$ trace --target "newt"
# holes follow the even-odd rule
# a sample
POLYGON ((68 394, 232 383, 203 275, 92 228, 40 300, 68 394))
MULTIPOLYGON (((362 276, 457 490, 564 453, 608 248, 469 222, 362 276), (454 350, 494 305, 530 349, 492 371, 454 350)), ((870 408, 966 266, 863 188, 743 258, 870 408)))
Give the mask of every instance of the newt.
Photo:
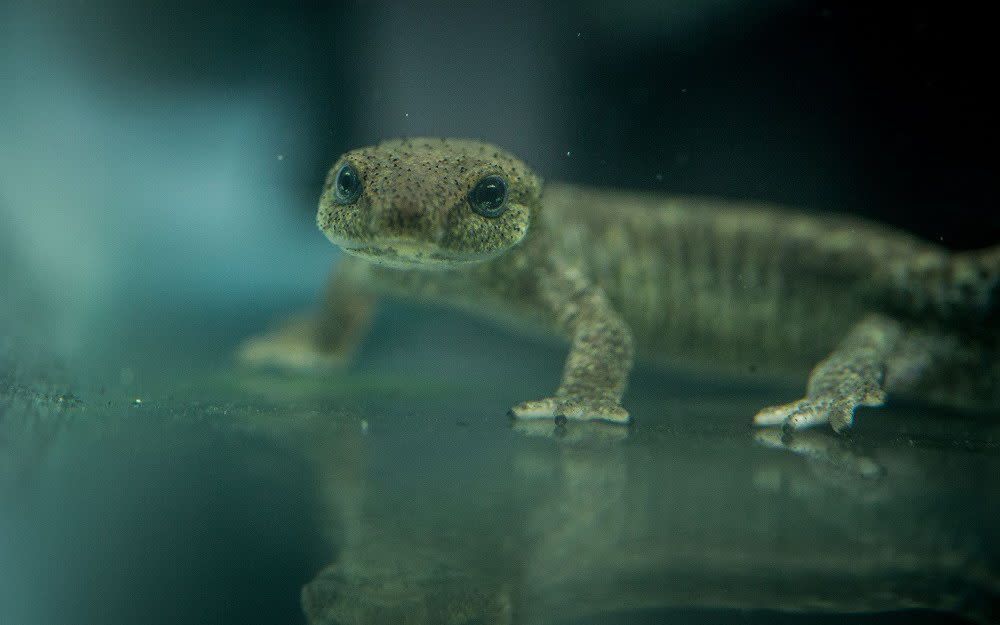
POLYGON ((378 297, 388 294, 446 303, 521 328, 557 333, 570 343, 560 385, 547 397, 527 400, 509 409, 515 419, 579 419, 626 423, 631 418, 621 403, 635 358, 741 376, 753 371, 801 375, 812 367, 803 398, 759 410, 754 423, 793 429, 827 423, 838 433, 851 426, 857 406, 881 406, 892 393, 960 407, 1000 407, 1000 305, 1000 247, 957 253, 908 233, 852 216, 798 212, 780 206, 546 183, 518 157, 485 142, 461 139, 417 138, 388 141, 346 152, 332 165, 323 187, 316 218, 319 229, 346 253, 331 277, 321 312, 244 342, 238 355, 245 363, 310 367, 340 363, 348 359, 366 330, 378 297))

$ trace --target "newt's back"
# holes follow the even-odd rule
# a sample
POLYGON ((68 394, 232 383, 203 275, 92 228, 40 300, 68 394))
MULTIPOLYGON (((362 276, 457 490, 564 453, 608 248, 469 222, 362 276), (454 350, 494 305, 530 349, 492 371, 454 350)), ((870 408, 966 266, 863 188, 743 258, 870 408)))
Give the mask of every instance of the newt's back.
POLYGON ((557 185, 548 187, 544 194, 546 227, 557 233, 564 254, 578 256, 632 326, 639 352, 652 359, 681 360, 692 365, 740 371, 801 371, 826 354, 865 313, 890 310, 919 318, 930 313, 915 300, 904 275, 915 265, 951 266, 946 250, 905 233, 859 219, 791 212, 774 206, 738 204, 693 198, 673 198, 557 185))

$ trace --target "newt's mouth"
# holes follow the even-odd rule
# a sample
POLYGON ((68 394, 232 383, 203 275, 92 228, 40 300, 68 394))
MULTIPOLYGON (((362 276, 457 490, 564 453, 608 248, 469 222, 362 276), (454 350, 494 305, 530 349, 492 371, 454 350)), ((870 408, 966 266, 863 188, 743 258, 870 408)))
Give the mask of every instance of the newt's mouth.
POLYGON ((484 260, 487 256, 469 256, 452 254, 436 249, 430 249, 425 245, 410 241, 392 241, 381 244, 362 244, 338 241, 333 241, 347 253, 364 259, 374 264, 399 269, 446 269, 484 260))

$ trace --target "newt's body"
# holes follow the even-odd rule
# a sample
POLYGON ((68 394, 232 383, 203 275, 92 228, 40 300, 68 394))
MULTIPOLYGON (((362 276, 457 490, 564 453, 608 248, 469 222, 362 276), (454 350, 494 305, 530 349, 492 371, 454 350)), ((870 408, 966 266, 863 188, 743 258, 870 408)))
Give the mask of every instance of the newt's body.
POLYGON ((880 405, 887 391, 902 391, 958 405, 1000 403, 998 296, 1000 249, 956 255, 915 237, 860 220, 793 213, 781 209, 555 185, 545 187, 523 162, 488 144, 463 140, 417 139, 390 142, 346 153, 330 170, 316 220, 326 236, 349 253, 333 278, 324 316, 246 343, 241 353, 248 362, 316 363, 344 358, 364 330, 374 296, 389 293, 440 300, 483 314, 561 333, 571 344, 561 385, 551 397, 522 403, 510 411, 518 418, 629 419, 620 402, 633 358, 680 361, 699 367, 735 372, 804 370, 816 362, 805 399, 759 412, 756 422, 799 427, 829 421, 837 430, 849 426, 856 405, 880 405))

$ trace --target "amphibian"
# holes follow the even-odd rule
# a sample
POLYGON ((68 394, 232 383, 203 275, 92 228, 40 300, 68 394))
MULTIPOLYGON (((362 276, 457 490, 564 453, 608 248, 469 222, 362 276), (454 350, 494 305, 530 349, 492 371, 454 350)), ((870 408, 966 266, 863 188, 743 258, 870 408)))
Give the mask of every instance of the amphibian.
POLYGON ((997 296, 1000 279, 1000 248, 957 254, 909 234, 853 217, 799 213, 777 207, 552 184, 547 185, 520 159, 490 144, 470 140, 425 138, 391 141, 346 152, 329 170, 319 203, 316 223, 329 240, 347 252, 331 278, 323 313, 246 342, 239 355, 250 363, 310 365, 344 360, 363 334, 378 295, 393 294, 445 302, 475 312, 558 333, 570 344, 561 383, 549 397, 524 401, 509 410, 515 418, 592 419, 626 423, 630 414, 620 405, 634 357, 675 362, 718 371, 805 371, 814 364, 804 399, 759 411, 756 423, 796 428, 826 422, 839 431, 851 425, 855 407, 881 405, 887 392, 911 394, 954 405, 1000 405, 997 296))

